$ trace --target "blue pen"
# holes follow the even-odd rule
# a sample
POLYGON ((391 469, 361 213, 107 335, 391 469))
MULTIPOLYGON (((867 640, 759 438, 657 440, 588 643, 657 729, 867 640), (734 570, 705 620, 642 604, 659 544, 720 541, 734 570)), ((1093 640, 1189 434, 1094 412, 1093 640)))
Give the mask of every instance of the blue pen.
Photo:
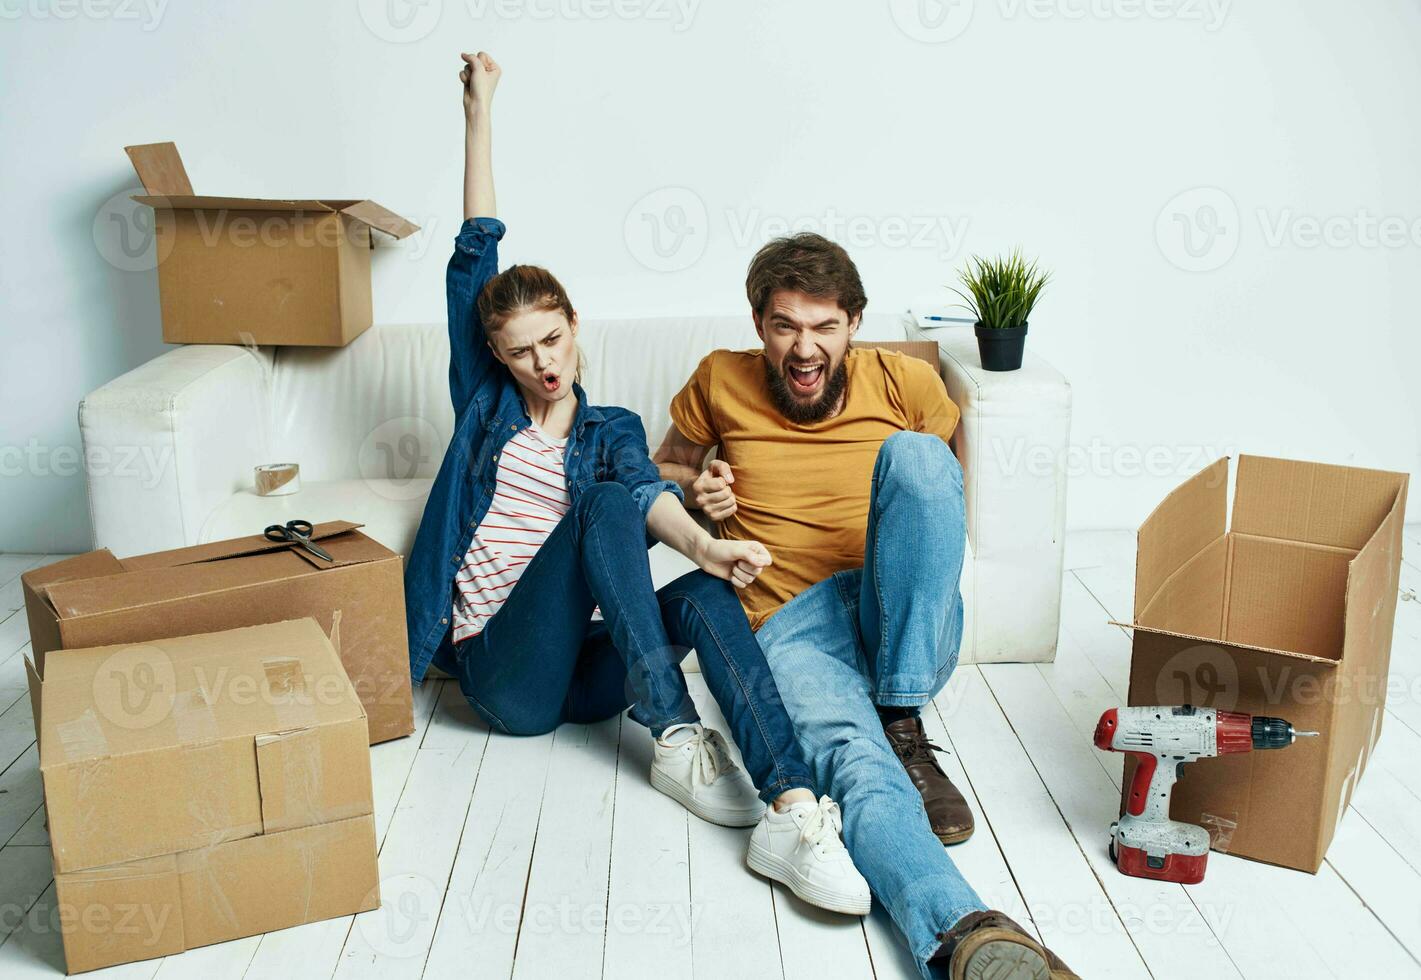
POLYGON ((922 315, 923 320, 938 322, 951 322, 956 323, 971 324, 976 322, 972 318, 940 316, 936 315, 922 315))

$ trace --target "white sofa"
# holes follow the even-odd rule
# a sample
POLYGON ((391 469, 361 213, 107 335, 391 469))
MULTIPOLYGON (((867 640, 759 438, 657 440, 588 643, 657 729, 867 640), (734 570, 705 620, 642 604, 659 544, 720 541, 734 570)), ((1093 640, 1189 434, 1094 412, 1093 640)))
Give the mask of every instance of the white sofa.
MULTIPOLYGON (((260 532, 268 524, 293 519, 362 521, 370 536, 406 555, 453 425, 447 385, 447 337, 443 325, 382 325, 371 329, 344 348, 252 348, 196 345, 176 348, 92 392, 80 404, 80 428, 89 469, 89 491, 95 545, 125 556, 260 532), (253 467, 274 462, 299 462, 302 490, 290 496, 260 498, 252 491, 253 467)), ((969 332, 958 330, 942 346, 943 377, 964 415, 956 446, 966 477, 970 544, 964 579, 968 627, 961 661, 1051 660, 1058 625, 1065 476, 1062 465, 1044 477, 1013 454, 1023 446, 1064 460, 1070 389, 1053 369, 1029 355, 1025 370, 1009 376, 981 373, 969 332)), ((579 339, 588 361, 584 384, 593 403, 622 405, 640 413, 654 449, 668 425, 667 404, 706 352, 720 347, 749 348, 759 344, 749 317, 723 316, 585 321, 579 339)), ((857 341, 922 339, 907 317, 868 316, 857 341)), ((681 555, 657 544, 650 557, 657 586, 692 567, 681 555)))

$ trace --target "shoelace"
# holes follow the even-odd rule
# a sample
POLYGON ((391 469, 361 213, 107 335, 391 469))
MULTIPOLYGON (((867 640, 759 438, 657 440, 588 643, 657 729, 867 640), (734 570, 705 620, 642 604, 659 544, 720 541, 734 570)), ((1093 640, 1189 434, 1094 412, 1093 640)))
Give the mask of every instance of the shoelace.
POLYGON ((689 741, 693 751, 692 769, 703 785, 711 786, 721 775, 738 769, 731 760, 727 749, 719 733, 711 729, 702 728, 700 732, 689 741))
POLYGON ((938 767, 934 752, 946 751, 931 741, 926 735, 915 735, 904 741, 891 740, 892 748, 905 766, 924 762, 938 767))
POLYGON ((816 809, 806 819, 800 829, 801 838, 822 855, 826 855, 837 844, 841 844, 839 837, 842 827, 842 814, 839 805, 827 796, 820 796, 816 809))

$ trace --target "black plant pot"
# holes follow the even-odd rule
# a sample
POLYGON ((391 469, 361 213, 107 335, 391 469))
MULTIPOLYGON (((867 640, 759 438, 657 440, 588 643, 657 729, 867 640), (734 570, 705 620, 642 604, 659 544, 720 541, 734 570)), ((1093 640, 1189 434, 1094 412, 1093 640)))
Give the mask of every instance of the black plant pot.
POLYGON ((979 321, 975 326, 975 331, 978 341, 979 353, 983 369, 989 371, 1010 371, 1019 369, 1022 363, 1028 326, 1024 324, 1017 328, 987 328, 979 321))

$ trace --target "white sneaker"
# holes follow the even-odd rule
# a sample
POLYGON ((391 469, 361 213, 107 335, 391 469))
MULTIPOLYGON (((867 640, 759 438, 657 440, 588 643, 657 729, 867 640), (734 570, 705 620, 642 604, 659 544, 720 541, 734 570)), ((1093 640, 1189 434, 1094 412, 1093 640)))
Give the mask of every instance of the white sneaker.
POLYGON ((663 733, 662 738, 654 740, 654 752, 650 775, 654 787, 679 802, 695 815, 713 823, 733 827, 753 827, 766 809, 747 774, 732 762, 723 738, 718 732, 698 724, 672 726, 663 733), (679 729, 691 729, 691 735, 672 745, 661 740, 679 729))
POLYGON ((746 864, 753 870, 785 885, 802 900, 822 908, 851 915, 865 915, 871 910, 871 893, 867 883, 853 863, 841 839, 842 821, 839 805, 826 796, 821 796, 817 804, 803 802, 792 804, 783 814, 769 807, 751 835, 746 864))

